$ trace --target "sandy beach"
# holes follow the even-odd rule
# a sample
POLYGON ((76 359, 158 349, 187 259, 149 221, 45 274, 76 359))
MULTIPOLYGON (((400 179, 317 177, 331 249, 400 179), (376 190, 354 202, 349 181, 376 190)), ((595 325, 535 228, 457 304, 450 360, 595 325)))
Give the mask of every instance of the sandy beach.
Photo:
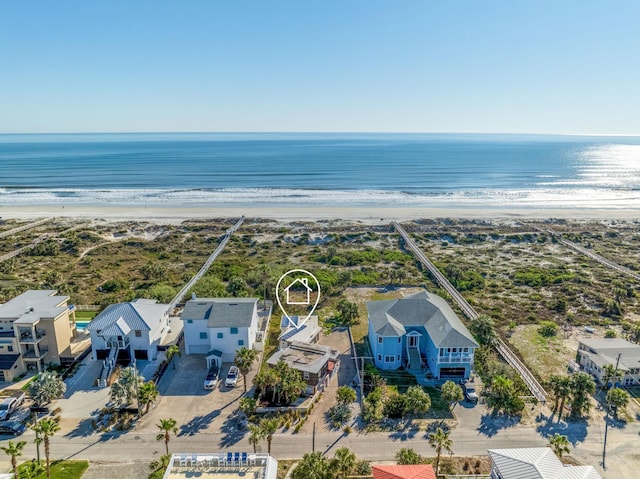
POLYGON ((424 208, 420 207, 308 207, 304 206, 276 207, 250 206, 200 207, 182 207, 170 206, 166 207, 88 206, 56 206, 41 205, 37 206, 0 206, 0 218, 9 219, 30 219, 46 217, 65 217, 92 220, 121 221, 145 221, 159 223, 179 223, 188 219, 227 218, 242 216, 287 221, 349 220, 370 224, 377 224, 394 220, 403 221, 425 218, 460 218, 493 220, 502 219, 536 219, 557 218, 591 220, 611 219, 620 220, 635 220, 640 218, 640 210, 634 209, 521 208, 451 207, 424 208))

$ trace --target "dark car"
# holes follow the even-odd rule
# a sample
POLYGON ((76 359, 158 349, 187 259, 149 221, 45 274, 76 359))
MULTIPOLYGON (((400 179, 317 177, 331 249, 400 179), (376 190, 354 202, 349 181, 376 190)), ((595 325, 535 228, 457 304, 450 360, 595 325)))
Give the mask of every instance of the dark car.
POLYGON ((203 385, 205 389, 215 389, 218 382, 218 377, 219 371, 217 366, 213 365, 209 370, 206 377, 204 381, 204 385, 203 385))
POLYGON ((21 434, 25 432, 26 428, 24 424, 16 422, 4 422, 0 424, 0 435, 11 435, 16 436, 21 434))

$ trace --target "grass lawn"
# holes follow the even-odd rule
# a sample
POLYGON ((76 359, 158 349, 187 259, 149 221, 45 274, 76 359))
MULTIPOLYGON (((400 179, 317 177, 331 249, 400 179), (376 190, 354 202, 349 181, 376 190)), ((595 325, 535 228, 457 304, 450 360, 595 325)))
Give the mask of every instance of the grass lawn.
POLYGON ((76 316, 76 320, 81 321, 91 321, 98 313, 98 311, 76 311, 75 316, 76 316))
POLYGON ((538 332, 538 325, 524 325, 517 328, 513 334, 509 341, 520 353, 523 357, 528 365, 538 376, 544 380, 548 379, 553 374, 565 374, 567 370, 567 366, 570 360, 574 359, 575 353, 570 350, 564 345, 559 332, 559 336, 548 338, 541 336, 538 332))
MULTIPOLYGON (((63 461, 54 461, 51 465, 51 479, 77 479, 81 478, 85 471, 88 469, 89 465, 88 461, 80 460, 65 460, 63 461)), ((40 475, 36 476, 36 479, 46 479, 46 472, 42 472, 40 475)), ((24 463, 18 467, 19 472, 26 463, 24 463)), ((45 463, 42 459, 43 468, 45 463)))

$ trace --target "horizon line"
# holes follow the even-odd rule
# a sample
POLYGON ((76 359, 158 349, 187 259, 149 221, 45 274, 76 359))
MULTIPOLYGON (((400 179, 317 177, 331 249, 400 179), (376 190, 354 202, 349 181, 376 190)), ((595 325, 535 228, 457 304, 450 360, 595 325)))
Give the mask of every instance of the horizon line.
POLYGON ((258 131, 208 131, 204 130, 198 131, 170 131, 52 131, 30 132, 0 132, 0 136, 9 135, 125 135, 195 134, 299 134, 352 135, 363 134, 367 135, 371 134, 392 135, 496 135, 519 136, 552 136, 565 137, 569 136, 580 137, 640 137, 640 133, 559 133, 537 132, 506 132, 456 131, 317 131, 268 131, 264 130, 258 131))

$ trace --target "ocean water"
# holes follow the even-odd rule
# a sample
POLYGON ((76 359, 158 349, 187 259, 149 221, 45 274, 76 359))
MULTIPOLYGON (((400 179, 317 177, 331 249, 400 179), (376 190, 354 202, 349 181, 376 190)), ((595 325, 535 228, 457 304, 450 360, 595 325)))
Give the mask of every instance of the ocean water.
POLYGON ((0 206, 75 205, 203 206, 240 205, 341 206, 421 206, 573 208, 640 208, 640 137, 592 137, 568 136, 435 134, 104 134, 0 135, 0 206))

